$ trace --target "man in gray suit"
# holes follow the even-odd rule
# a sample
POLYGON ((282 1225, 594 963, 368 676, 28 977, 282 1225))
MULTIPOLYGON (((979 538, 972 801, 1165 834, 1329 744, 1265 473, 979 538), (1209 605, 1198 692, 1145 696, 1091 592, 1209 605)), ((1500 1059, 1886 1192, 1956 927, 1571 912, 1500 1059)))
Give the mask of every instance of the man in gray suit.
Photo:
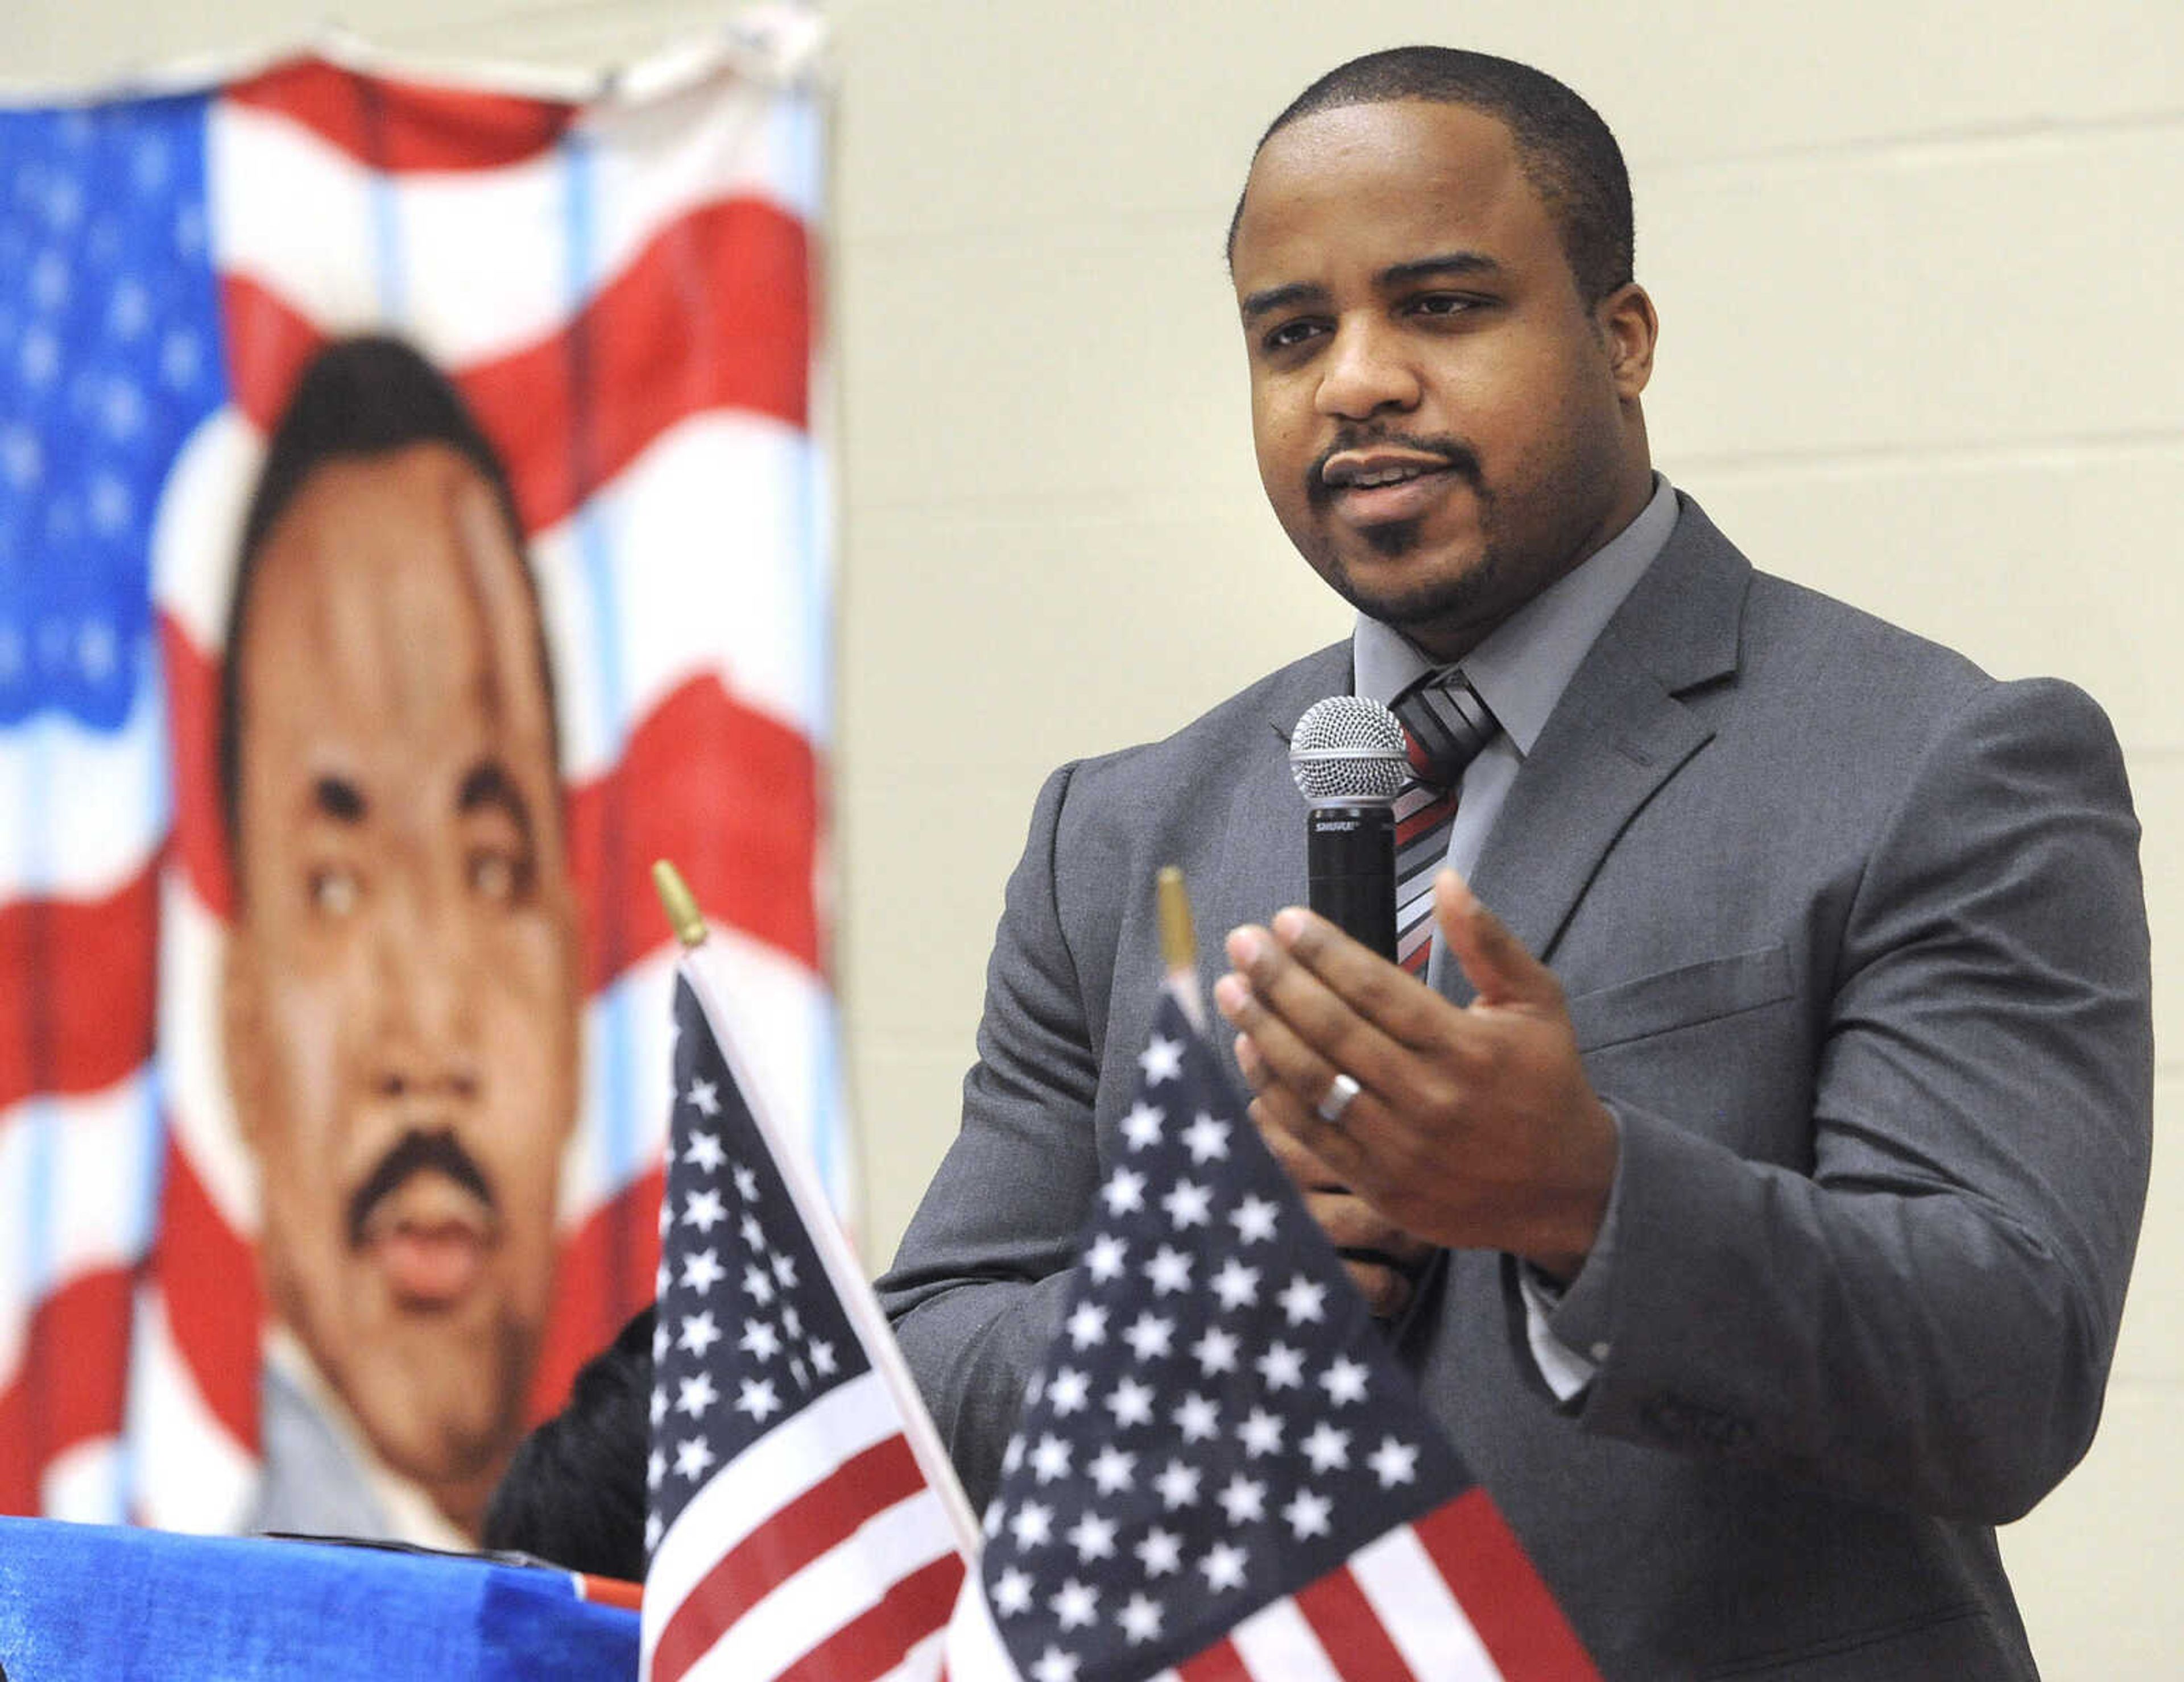
POLYGON ((1257 1121, 1367 1291, 1435 1412, 1611 1676, 1989 1677, 2035 1674, 1992 1528, 2030 1509, 2084 1453, 2098 1418, 2146 1186, 2152 1044, 2137 834, 2118 748, 2098 707, 2059 682, 1997 682, 1950 652, 1759 571, 1652 468, 1641 405, 1657 336, 1654 307, 1632 280, 1629 188, 1613 137, 1582 100, 1538 71, 1473 54, 1407 48, 1346 64, 1305 92, 1262 140, 1230 237, 1263 483, 1291 541, 1359 613, 1352 638, 1279 671, 1162 743, 1065 768, 1043 790, 1000 926, 962 1127, 882 1290, 974 1501, 989 1495, 1022 1387, 1051 1334, 1080 1218, 1114 1154, 1160 972, 1149 887, 1157 866, 1180 862, 1234 967, 1214 988, 1257 1121), (1312 701, 1351 689, 1394 704, 1457 671, 1487 740, 1461 772, 1425 986, 1308 915, 1285 732, 1312 701))

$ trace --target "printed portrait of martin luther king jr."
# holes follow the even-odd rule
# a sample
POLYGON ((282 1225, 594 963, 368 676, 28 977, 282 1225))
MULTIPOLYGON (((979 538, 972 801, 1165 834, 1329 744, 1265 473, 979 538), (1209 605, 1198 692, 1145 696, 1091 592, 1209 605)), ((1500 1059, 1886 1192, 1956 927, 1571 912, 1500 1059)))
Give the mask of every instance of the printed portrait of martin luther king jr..
POLYGON ((245 1525, 465 1545, 517 1440, 553 1288, 559 1168, 577 1106, 581 979, 542 615, 504 470, 451 384, 402 342, 370 337, 331 345, 305 368, 273 433, 244 529, 229 617, 218 751, 235 907, 219 984, 222 1050, 241 1135, 259 1172, 261 1272, 271 1312, 261 1392, 264 1479, 245 1525))

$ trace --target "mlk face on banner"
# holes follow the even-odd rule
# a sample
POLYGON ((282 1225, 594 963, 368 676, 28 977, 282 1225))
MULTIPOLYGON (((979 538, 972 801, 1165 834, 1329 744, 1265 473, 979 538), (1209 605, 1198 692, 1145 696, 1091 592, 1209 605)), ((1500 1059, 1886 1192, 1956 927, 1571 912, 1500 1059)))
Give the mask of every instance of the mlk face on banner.
POLYGON ((260 1172, 259 1257, 270 1311, 290 1335, 269 1357, 262 1526, 309 1528, 343 1510, 325 1498, 335 1463, 309 1451, 313 1406, 353 1429, 374 1458, 467 1532, 514 1446, 552 1290, 559 1162, 576 1116, 580 986, 551 683, 537 596, 503 468, 450 385, 404 343, 368 337, 332 345, 308 366, 274 435, 248 517, 230 617, 219 755, 235 907, 220 985, 222 1047, 238 1129, 260 1172), (306 1470, 316 1490, 288 1485, 306 1470))

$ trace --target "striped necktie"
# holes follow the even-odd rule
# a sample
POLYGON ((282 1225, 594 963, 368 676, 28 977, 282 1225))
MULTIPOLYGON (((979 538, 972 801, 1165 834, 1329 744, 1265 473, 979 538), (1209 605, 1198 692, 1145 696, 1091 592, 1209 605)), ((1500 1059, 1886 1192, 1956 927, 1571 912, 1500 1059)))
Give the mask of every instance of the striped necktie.
POLYGON ((1399 961, 1413 974, 1424 977, 1434 930, 1432 882, 1445 862, 1464 767, 1500 729, 1490 710, 1458 670, 1424 677, 1396 700, 1391 709, 1404 728, 1414 782, 1396 800, 1393 810, 1396 822, 1397 949, 1399 961))

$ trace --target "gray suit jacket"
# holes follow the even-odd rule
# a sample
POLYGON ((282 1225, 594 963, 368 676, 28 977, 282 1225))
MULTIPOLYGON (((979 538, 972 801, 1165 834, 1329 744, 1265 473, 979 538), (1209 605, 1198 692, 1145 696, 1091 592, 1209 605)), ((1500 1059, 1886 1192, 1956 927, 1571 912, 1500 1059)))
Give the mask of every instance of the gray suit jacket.
MULTIPOLYGON (((2119 749, 2099 709, 2061 682, 1996 682, 1959 656, 1750 566, 1687 498, 1671 541, 1590 652, 1514 783, 1473 877, 1475 890, 1561 977, 1591 1077, 1622 1126, 1613 1250, 1589 1262, 1610 1352, 1580 1401, 1559 1406, 1535 1373, 1506 1257, 1450 1255, 1400 1334, 1428 1399, 1610 1676, 2011 1677, 2034 1674, 1991 1528, 2031 1508, 2084 1453, 2098 1418, 2147 1181, 2152 1099, 2148 951, 2133 816, 2119 749)), ((1285 731, 1309 703, 1349 687, 1345 644, 1285 667, 1164 742, 1063 769, 1045 785, 1007 896, 961 1129, 910 1230, 882 1294, 975 1502, 990 1493, 1023 1382, 1051 1334, 1080 1220, 1116 1143, 1161 971, 1150 883, 1159 865, 1181 863, 1208 935, 1304 899, 1300 803, 1285 769, 1285 731)))

